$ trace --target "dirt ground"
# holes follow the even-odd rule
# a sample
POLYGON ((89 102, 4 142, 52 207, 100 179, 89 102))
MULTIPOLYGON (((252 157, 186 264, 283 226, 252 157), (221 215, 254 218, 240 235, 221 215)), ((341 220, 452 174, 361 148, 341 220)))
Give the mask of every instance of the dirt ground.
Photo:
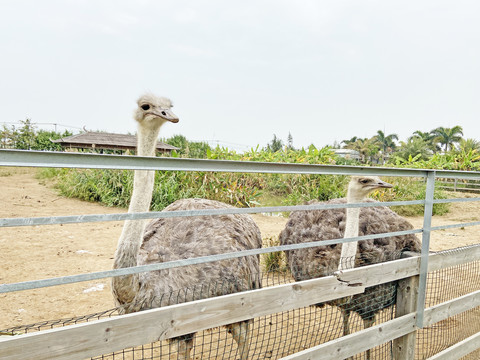
MULTIPOLYGON (((0 228, 0 284, 63 276, 111 269, 117 240, 121 232, 123 222, 105 222, 64 225, 32 226, 0 228)), ((108 309, 114 306, 109 279, 5 294, 0 294, 0 329, 42 321, 83 315, 108 309)), ((59 196, 50 183, 45 183, 35 177, 37 170, 29 168, 0 168, 0 218, 59 216, 66 215, 118 213, 127 211, 119 208, 110 208, 95 204, 59 196)), ((431 250, 436 251, 479 243, 478 227, 468 227, 432 232, 431 250)), ((433 217, 432 226, 478 221, 480 216, 480 202, 452 204, 449 214, 433 217)), ((253 215, 265 238, 277 236, 285 224, 286 218, 273 216, 253 215)), ((422 226, 423 217, 413 217, 409 219, 417 229, 422 226)), ((451 196, 472 196, 455 193, 451 196)))

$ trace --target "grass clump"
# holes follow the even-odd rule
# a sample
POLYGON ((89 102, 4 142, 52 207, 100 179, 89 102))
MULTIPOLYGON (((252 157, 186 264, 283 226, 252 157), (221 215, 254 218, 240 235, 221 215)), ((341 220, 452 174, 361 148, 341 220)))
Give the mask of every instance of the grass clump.
MULTIPOLYGON (((277 272, 284 273, 288 271, 287 261, 285 253, 282 251, 273 252, 267 253, 261 255, 261 262, 263 266, 265 272, 277 272)), ((279 241, 277 237, 269 237, 262 240, 264 248, 275 246, 280 246, 279 241)))

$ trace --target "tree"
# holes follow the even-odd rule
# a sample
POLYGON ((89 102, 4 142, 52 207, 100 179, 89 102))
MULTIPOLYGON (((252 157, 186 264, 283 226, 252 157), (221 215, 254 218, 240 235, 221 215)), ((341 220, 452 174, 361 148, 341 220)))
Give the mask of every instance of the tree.
POLYGON ((379 146, 382 151, 382 162, 384 162, 385 156, 385 154, 391 153, 395 150, 396 146, 395 140, 398 140, 398 135, 396 134, 385 135, 384 131, 378 130, 376 135, 374 136, 374 140, 379 146))
POLYGON ((168 144, 176 147, 180 149, 176 152, 184 157, 197 158, 206 158, 208 150, 210 150, 210 146, 205 142, 192 142, 187 140, 185 136, 181 135, 174 135, 174 136, 164 141, 168 144))
POLYGON ((58 138, 67 137, 74 134, 66 130, 63 134, 54 131, 38 130, 35 136, 34 140, 31 145, 31 150, 41 150, 58 151, 62 151, 62 146, 58 143, 54 143, 50 140, 60 139, 58 138))
POLYGON ((344 148, 355 150, 359 152, 361 157, 361 160, 364 164, 369 158, 371 162, 375 157, 378 152, 378 146, 376 145, 374 137, 370 138, 371 139, 366 138, 362 139, 357 138, 356 142, 351 142, 347 144, 344 148))
POLYGON ((446 152, 450 149, 454 149, 456 144, 461 140, 463 135, 463 131, 462 127, 457 125, 451 128, 439 127, 431 131, 432 135, 434 135, 434 139, 433 142, 444 146, 444 152, 446 152))
POLYGON ((291 150, 294 150, 293 143, 293 138, 290 132, 289 133, 287 139, 287 148, 291 150))
POLYGON ((435 143, 434 144, 435 136, 432 132, 433 131, 427 132, 423 132, 418 130, 413 133, 413 134, 408 140, 415 138, 419 138, 423 140, 429 146, 431 150, 435 153, 440 150, 439 146, 435 143))
POLYGON ((283 141, 280 139, 274 134, 274 136, 272 140, 268 145, 267 143, 266 151, 275 152, 281 150, 283 147, 283 141))
POLYGON ((180 149, 180 150, 177 152, 182 153, 186 150, 188 146, 188 142, 185 136, 176 134, 178 135, 176 135, 172 136, 172 137, 165 140, 165 143, 176 147, 180 149))
POLYGON ((470 138, 466 139, 461 139, 459 142, 459 150, 467 153, 474 150, 478 152, 480 152, 480 141, 470 138))
POLYGON ((2 129, 0 132, 0 147, 3 148, 13 148, 15 147, 15 143, 16 131, 14 126, 11 126, 11 128, 9 128, 5 125, 3 125, 2 129))
POLYGON ((344 140, 340 142, 344 144, 344 148, 348 148, 348 145, 351 144, 355 143, 358 139, 359 138, 355 136, 348 140, 344 140))
POLYGON ((406 160, 410 158, 414 158, 419 155, 418 160, 428 160, 431 155, 432 155, 432 151, 429 143, 419 137, 410 137, 407 142, 401 142, 399 149, 394 153, 395 156, 406 160))
POLYGON ((15 144, 15 148, 20 149, 31 149, 35 141, 35 125, 32 124, 31 119, 27 118, 28 119, 19 121, 24 125, 18 130, 18 134, 16 138, 15 144))

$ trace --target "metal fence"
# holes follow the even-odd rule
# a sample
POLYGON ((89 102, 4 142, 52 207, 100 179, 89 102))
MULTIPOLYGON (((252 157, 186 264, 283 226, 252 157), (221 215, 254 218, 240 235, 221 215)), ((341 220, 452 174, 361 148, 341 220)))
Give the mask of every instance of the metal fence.
POLYGON ((477 180, 464 179, 460 180, 456 178, 454 179, 438 179, 437 182, 439 188, 450 191, 468 192, 475 193, 480 193, 480 182, 477 180))
MULTIPOLYGON (((292 164, 135 157, 83 154, 16 151, 2 150, 0 154, 0 166, 18 166, 149 170, 197 171, 219 171, 249 173, 280 173, 295 174, 403 176, 421 178, 426 180, 426 196, 424 200, 382 203, 383 206, 406 205, 421 205, 425 207, 423 228, 388 234, 387 236, 411 234, 422 234, 422 249, 418 272, 419 281, 414 322, 418 328, 424 328, 417 332, 417 344, 416 357, 420 359, 431 357, 452 345, 479 333, 479 328, 467 320, 472 316, 478 317, 480 301, 475 295, 480 289, 478 257, 466 263, 429 272, 429 251, 430 233, 434 231, 480 225, 480 221, 432 227, 431 220, 433 203, 478 201, 480 198, 434 200, 433 194, 436 178, 470 180, 480 180, 480 173, 451 171, 292 164), (466 294, 475 294, 469 309, 456 316, 464 320, 451 317, 435 325, 425 327, 425 309, 466 294), (431 340, 440 336, 438 331, 446 328, 451 332, 441 334, 449 341, 435 341, 437 347, 431 347, 431 340), (451 284, 456 284, 455 293, 451 284)), ((262 316, 255 316, 252 358, 281 358, 341 337, 341 318, 335 306, 311 307, 307 300, 306 305, 262 316)), ((211 215, 238 213, 265 213, 350 207, 366 207, 375 205, 363 203, 346 205, 311 205, 191 211, 137 213, 133 214, 110 214, 0 219, 0 227, 14 227, 155 218, 161 217, 211 215)), ((177 261, 56 278, 0 285, 0 293, 6 293, 93 280, 148 271, 159 270, 282 251, 319 246, 316 242, 265 248, 177 261)), ((225 332, 218 328, 213 331, 198 333, 195 342, 195 356, 202 358, 236 358, 235 346, 225 332)), ((111 353, 100 358, 114 359, 121 358, 150 359, 172 356, 172 348, 165 343, 156 342, 151 344, 111 353)), ((96 314, 7 329, 3 331, 17 334, 110 317, 117 313, 115 309, 96 314)), ((266 271, 261 275, 265 286, 278 286, 284 284, 293 284, 293 280, 287 270, 273 272, 266 271)), ((393 353, 391 341, 372 347, 372 358, 386 359, 393 353)), ((386 306, 376 323, 386 322, 394 318, 393 306, 386 306)), ((333 244, 379 237, 378 234, 347 239, 336 239, 321 243, 333 244)), ((351 327, 361 329, 361 319, 356 319, 351 327)), ((9 341, 1 337, 0 348, 9 341)), ((365 354, 359 354, 356 358, 361 359, 365 354)))

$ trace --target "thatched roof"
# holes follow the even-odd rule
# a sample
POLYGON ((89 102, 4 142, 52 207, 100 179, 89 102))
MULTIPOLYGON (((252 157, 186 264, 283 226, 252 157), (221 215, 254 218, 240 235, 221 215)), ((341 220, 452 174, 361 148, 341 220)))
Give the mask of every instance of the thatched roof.
MULTIPOLYGON (((137 139, 136 135, 117 134, 100 132, 87 132, 55 140, 52 140, 52 142, 61 144, 63 147, 70 148, 87 148, 102 149, 125 150, 135 150, 137 145, 137 139)), ((158 141, 156 149, 160 152, 169 152, 173 150, 178 150, 178 148, 158 141)))

